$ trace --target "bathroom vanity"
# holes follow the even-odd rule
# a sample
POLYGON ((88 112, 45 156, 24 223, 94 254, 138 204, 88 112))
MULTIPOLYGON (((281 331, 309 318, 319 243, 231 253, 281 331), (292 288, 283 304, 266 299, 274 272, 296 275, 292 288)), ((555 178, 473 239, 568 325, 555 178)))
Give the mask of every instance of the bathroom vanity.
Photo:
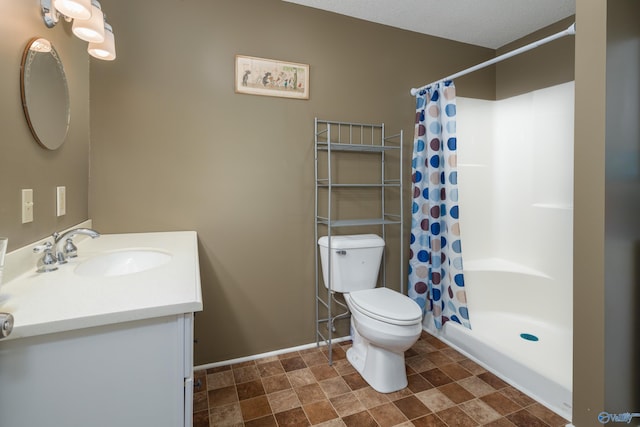
POLYGON ((12 313, 16 319, 12 333, 0 342, 0 426, 22 427, 42 425, 72 427, 142 426, 171 427, 192 425, 193 359, 193 313, 202 310, 196 234, 192 232, 104 235, 97 239, 85 239, 78 243, 78 256, 53 272, 35 273, 35 267, 11 279, 0 290, 0 310, 12 313))

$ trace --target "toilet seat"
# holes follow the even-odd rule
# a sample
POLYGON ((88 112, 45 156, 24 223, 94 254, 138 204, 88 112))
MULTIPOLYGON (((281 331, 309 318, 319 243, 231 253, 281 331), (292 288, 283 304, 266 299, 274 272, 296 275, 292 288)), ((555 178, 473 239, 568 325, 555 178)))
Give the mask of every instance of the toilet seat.
POLYGON ((422 312, 418 304, 406 296, 395 291, 385 288, 375 288, 348 293, 353 308, 365 315, 380 321, 396 325, 412 325, 422 321, 422 312))

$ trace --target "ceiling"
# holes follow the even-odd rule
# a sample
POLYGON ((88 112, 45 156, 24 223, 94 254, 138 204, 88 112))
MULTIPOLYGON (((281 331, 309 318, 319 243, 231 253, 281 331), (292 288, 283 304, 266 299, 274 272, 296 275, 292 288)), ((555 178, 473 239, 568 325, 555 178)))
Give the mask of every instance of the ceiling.
POLYGON ((283 0, 289 2, 312 7, 390 26, 489 48, 496 49, 546 26, 575 14, 575 0, 283 0))

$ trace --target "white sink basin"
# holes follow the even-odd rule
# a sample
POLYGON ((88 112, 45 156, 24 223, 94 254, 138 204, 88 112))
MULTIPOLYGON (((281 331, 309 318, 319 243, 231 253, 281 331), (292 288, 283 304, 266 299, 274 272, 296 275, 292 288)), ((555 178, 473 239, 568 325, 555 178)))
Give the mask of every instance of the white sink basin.
POLYGON ((156 268, 163 265, 171 260, 172 255, 163 251, 151 249, 126 249, 99 254, 84 261, 76 267, 75 273, 82 276, 97 276, 104 277, 126 275, 140 272, 156 268))

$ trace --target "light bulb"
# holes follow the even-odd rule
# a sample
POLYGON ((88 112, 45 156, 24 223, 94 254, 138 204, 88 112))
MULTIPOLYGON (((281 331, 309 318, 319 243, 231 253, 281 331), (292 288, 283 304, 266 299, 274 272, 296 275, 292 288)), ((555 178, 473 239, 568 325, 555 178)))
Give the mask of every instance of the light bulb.
POLYGON ((91 0, 92 8, 92 13, 90 19, 84 20, 75 19, 72 26, 73 33, 79 38, 86 41, 99 43, 103 42, 105 38, 104 21, 104 16, 99 3, 97 0, 91 0))
POLYGON ((90 18, 92 13, 91 6, 91 0, 54 0, 54 5, 57 10, 64 15, 70 18, 86 20, 90 18))
POLYGON ((105 37, 103 42, 99 43, 90 42, 87 50, 90 55, 96 58, 104 60, 113 60, 116 58, 115 43, 114 35, 111 26, 105 22, 104 25, 105 32, 104 35, 105 37))

